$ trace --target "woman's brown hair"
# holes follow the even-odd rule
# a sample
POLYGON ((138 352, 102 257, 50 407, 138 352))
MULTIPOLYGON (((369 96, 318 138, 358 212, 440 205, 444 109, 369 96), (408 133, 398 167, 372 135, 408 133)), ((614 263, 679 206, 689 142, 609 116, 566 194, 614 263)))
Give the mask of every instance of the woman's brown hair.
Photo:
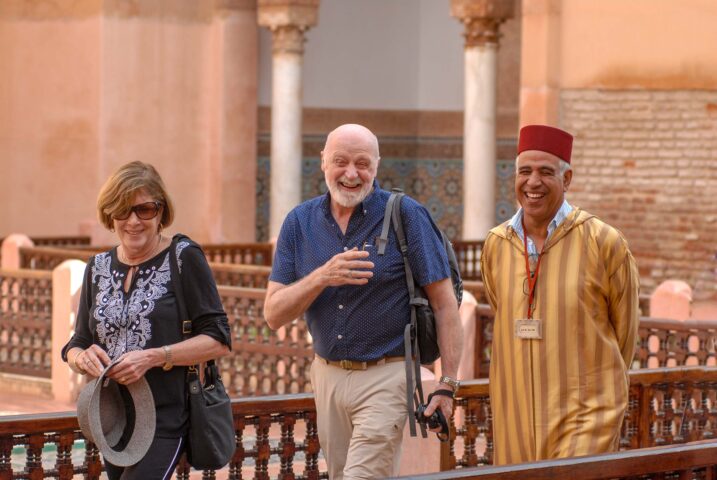
POLYGON ((135 161, 124 165, 111 175, 102 187, 98 196, 97 203, 98 220, 109 230, 113 230, 113 217, 118 216, 122 217, 131 209, 135 194, 142 190, 162 204, 161 218, 160 223, 162 227, 168 227, 172 223, 174 216, 174 208, 165 186, 158 172, 152 165, 138 161, 135 161))

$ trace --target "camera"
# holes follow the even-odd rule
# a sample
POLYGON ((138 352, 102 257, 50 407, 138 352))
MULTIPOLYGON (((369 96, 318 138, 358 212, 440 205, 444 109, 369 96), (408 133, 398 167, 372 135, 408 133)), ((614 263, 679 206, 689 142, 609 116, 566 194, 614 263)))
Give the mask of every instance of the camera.
POLYGON ((436 409, 431 416, 425 416, 425 411, 428 405, 426 404, 420 404, 415 411, 415 417, 417 422, 429 428, 436 428, 440 427, 441 431, 436 434, 441 441, 446 441, 448 438, 449 430, 447 422, 445 417, 440 409, 436 409))

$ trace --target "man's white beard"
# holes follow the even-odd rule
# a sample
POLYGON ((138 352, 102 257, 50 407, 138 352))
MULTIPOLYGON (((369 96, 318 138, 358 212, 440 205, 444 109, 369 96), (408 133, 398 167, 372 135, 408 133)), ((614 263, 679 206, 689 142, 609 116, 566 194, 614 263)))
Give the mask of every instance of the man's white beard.
POLYGON ((364 183, 359 191, 355 192, 347 192, 341 189, 339 183, 343 180, 339 179, 338 181, 329 183, 328 186, 331 198, 344 208, 352 208, 358 205, 367 197, 370 192, 372 187, 372 183, 364 183))

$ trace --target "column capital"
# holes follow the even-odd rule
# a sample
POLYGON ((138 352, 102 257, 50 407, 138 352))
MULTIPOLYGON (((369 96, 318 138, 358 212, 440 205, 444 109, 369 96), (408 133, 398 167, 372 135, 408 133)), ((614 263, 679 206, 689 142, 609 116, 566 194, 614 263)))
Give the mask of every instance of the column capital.
POLYGON ((451 15, 463 23, 465 27, 465 47, 482 46, 488 44, 497 44, 499 37, 499 25, 514 16, 514 0, 451 0, 451 15))
POLYGON ((273 44, 272 48, 273 52, 303 53, 304 32, 317 24, 319 0, 258 0, 257 18, 260 26, 268 28, 272 33, 273 44))

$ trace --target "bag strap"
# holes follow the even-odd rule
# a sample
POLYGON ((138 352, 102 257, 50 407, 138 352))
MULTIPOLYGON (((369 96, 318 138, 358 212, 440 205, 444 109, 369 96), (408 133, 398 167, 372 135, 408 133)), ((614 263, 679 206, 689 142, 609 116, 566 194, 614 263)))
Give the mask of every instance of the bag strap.
MULTIPOLYGON (((409 430, 411 436, 417 436, 415 413, 416 407, 424 403, 424 396, 421 378, 420 353, 417 331, 416 309, 421 305, 428 305, 428 300, 416 295, 416 288, 413 274, 408 259, 408 248, 400 210, 401 199, 406 195, 399 189, 393 189, 386 206, 381 235, 378 241, 379 245, 378 250, 378 255, 384 255, 386 246, 388 242, 388 235, 389 225, 393 225, 403 260, 406 280, 409 295, 410 315, 410 320, 404 330, 405 369, 407 382, 406 387, 406 402, 409 420, 409 430)), ((428 437, 424 423, 419 423, 423 439, 428 437)))
MULTIPOLYGON (((180 240, 188 238, 180 234, 175 234, 172 240, 169 253, 170 259, 170 274, 175 294, 176 301, 181 321, 182 335, 184 340, 191 338, 192 328, 192 323, 187 310, 183 286, 181 281, 177 255, 177 247, 180 240)), ((197 364, 189 367, 187 375, 189 381, 191 375, 197 375, 199 365, 197 364)), ((206 365, 210 367, 214 365, 214 360, 209 360, 206 365)))

